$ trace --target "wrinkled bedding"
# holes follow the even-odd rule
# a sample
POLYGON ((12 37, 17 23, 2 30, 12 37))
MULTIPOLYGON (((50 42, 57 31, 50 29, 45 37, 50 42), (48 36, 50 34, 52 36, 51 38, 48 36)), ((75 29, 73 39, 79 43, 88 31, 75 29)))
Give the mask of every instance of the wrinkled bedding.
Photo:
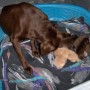
MULTIPOLYGON (((12 45, 10 41, 9 43, 9 40, 8 36, 5 35, 5 36, 1 42, 0 43, 0 74, 1 72, 0 77, 1 81, 0 82, 2 85, 2 89, 0 89, 1 90, 35 90, 66 90, 71 88, 84 82, 88 80, 90 80, 90 59, 88 55, 85 59, 77 63, 73 63, 69 61, 67 61, 66 65, 61 69, 57 69, 53 64, 54 57, 52 52, 49 54, 45 56, 38 58, 34 57, 32 54, 30 43, 30 41, 28 40, 21 43, 22 52, 23 52, 26 59, 29 64, 31 65, 33 70, 33 74, 31 76, 26 73, 23 68, 21 64, 18 59, 19 59, 17 55, 14 50, 14 49, 12 45)), ((81 35, 83 33, 83 34, 87 34, 88 33, 75 31, 68 28, 70 32, 70 33, 75 34, 81 35), (74 32, 76 33, 73 33, 74 32)), ((59 28, 63 28, 62 31, 67 31, 66 28, 67 28, 64 23, 64 26, 62 26, 61 27, 60 22, 56 23, 57 22, 52 22, 59 26, 59 28)), ((89 35, 89 32, 88 34, 89 35)))

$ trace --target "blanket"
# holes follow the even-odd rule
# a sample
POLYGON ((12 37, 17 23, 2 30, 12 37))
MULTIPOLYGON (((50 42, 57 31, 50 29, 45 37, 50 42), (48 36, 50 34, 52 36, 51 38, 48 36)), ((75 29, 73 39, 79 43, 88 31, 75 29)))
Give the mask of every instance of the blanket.
POLYGON ((68 60, 65 66, 61 69, 57 69, 52 63, 54 59, 53 52, 49 53, 49 54, 39 58, 33 56, 32 53, 30 44, 30 40, 25 41, 20 44, 22 49, 22 51, 28 63, 32 66, 33 72, 33 74, 32 75, 28 75, 24 70, 14 49, 11 43, 10 41, 9 43, 9 38, 6 34, 1 41, 0 44, 0 90, 34 90, 66 90, 78 85, 88 80, 90 80, 90 59, 89 55, 85 60, 83 60, 77 63, 73 63, 68 60))

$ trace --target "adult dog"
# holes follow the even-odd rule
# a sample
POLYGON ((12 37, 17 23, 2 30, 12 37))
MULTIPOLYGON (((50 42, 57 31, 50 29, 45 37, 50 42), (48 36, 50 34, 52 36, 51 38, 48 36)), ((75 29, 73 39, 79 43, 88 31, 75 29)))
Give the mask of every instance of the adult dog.
POLYGON ((25 57, 24 57, 20 47, 20 41, 24 39, 28 39, 31 40, 31 46, 32 52, 34 56, 41 56, 47 54, 52 51, 56 49, 58 47, 60 40, 60 36, 61 38, 60 32, 58 36, 57 34, 57 31, 48 19, 47 15, 40 10, 36 7, 28 3, 23 3, 25 2, 17 4, 10 5, 3 7, 0 17, 0 25, 3 29, 4 32, 9 36, 11 41, 18 56, 22 65, 26 72, 30 73, 31 75, 32 70, 30 65, 29 65, 25 59, 25 57))

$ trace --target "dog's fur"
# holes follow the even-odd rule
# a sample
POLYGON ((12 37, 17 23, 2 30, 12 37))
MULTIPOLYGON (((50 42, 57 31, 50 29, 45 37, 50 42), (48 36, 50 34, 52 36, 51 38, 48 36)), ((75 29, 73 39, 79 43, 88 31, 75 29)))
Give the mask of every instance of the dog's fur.
POLYGON ((59 32, 59 37, 58 37, 56 28, 54 28, 54 27, 48 19, 47 15, 40 10, 34 6, 28 3, 19 3, 21 4, 16 4, 5 6, 2 10, 0 17, 0 25, 3 29, 6 34, 9 35, 11 41, 16 51, 16 53, 17 53, 21 63, 23 66, 26 72, 31 73, 32 70, 30 65, 29 65, 25 59, 25 57, 24 57, 20 48, 20 45, 19 44, 21 40, 26 39, 30 39, 31 41, 31 46, 32 52, 34 56, 41 56, 49 53, 50 52, 55 50, 58 46, 59 45, 61 36, 59 32))
POLYGON ((66 64, 67 60, 71 60, 69 61, 74 62, 80 61, 80 60, 77 54, 73 51, 65 47, 61 47, 63 48, 59 48, 54 51, 55 59, 53 63, 59 70, 61 68, 66 64))

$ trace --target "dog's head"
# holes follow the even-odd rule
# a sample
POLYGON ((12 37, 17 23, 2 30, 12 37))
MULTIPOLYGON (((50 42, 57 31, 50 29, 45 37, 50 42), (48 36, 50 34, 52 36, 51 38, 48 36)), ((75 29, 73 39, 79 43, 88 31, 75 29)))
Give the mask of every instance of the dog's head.
POLYGON ((46 22, 48 23, 46 27, 44 28, 48 30, 45 30, 44 34, 45 32, 44 36, 45 34, 44 38, 45 36, 45 40, 42 42, 41 43, 40 48, 41 52, 40 50, 42 56, 43 55, 44 55, 49 53, 53 51, 58 48, 59 44, 60 44, 61 38, 62 36, 60 32, 58 37, 58 29, 53 26, 50 22, 46 22))

